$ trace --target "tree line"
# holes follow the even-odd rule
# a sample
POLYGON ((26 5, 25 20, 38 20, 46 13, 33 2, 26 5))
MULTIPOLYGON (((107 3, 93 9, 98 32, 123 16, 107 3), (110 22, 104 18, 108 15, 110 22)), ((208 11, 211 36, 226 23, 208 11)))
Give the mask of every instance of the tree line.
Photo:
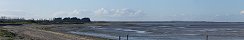
POLYGON ((53 20, 41 20, 27 19, 29 20, 22 18, 11 18, 2 16, 1 18, 0 16, 0 23, 4 24, 2 23, 13 24, 26 24, 31 23, 44 24, 78 24, 87 23, 91 22, 90 18, 86 17, 84 18, 70 17, 60 18, 62 17, 56 18, 51 19, 53 20))

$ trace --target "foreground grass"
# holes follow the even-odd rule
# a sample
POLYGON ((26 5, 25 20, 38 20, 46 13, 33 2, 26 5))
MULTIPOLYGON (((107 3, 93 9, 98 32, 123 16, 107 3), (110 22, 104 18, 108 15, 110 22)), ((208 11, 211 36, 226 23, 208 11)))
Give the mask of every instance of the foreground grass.
POLYGON ((3 28, 0 28, 0 40, 14 40, 14 37, 17 35, 13 33, 8 31, 3 28))

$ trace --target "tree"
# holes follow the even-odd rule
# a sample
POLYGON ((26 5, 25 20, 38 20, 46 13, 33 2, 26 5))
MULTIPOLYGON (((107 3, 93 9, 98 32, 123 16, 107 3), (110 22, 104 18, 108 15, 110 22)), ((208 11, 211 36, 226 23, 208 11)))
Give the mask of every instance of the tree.
POLYGON ((82 18, 81 21, 85 23, 90 22, 91 22, 90 18, 82 18))

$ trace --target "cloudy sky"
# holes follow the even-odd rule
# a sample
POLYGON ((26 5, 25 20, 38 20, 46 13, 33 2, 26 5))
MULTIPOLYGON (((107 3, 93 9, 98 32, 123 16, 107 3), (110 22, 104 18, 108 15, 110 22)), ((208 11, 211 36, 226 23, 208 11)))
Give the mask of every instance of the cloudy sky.
POLYGON ((40 18, 45 19, 57 17, 81 17, 79 18, 85 17, 89 17, 93 20, 100 21, 236 21, 240 21, 244 22, 244 0, 0 0, 0 16, 15 17, 34 18, 40 18))

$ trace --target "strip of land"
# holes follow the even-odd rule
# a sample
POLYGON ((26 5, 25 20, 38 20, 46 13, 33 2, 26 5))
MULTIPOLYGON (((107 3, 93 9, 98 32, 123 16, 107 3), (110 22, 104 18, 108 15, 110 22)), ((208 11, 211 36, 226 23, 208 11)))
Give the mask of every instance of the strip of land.
MULTIPOLYGON (((56 32, 44 30, 35 28, 35 26, 36 26, 38 25, 32 26, 34 25, 24 25, 22 26, 6 26, 2 27, 5 28, 9 31, 13 33, 18 34, 16 35, 26 38, 23 40, 105 40, 107 39, 92 37, 83 36, 68 34, 60 32, 56 32)), ((38 26, 40 26, 39 24, 38 26)))

